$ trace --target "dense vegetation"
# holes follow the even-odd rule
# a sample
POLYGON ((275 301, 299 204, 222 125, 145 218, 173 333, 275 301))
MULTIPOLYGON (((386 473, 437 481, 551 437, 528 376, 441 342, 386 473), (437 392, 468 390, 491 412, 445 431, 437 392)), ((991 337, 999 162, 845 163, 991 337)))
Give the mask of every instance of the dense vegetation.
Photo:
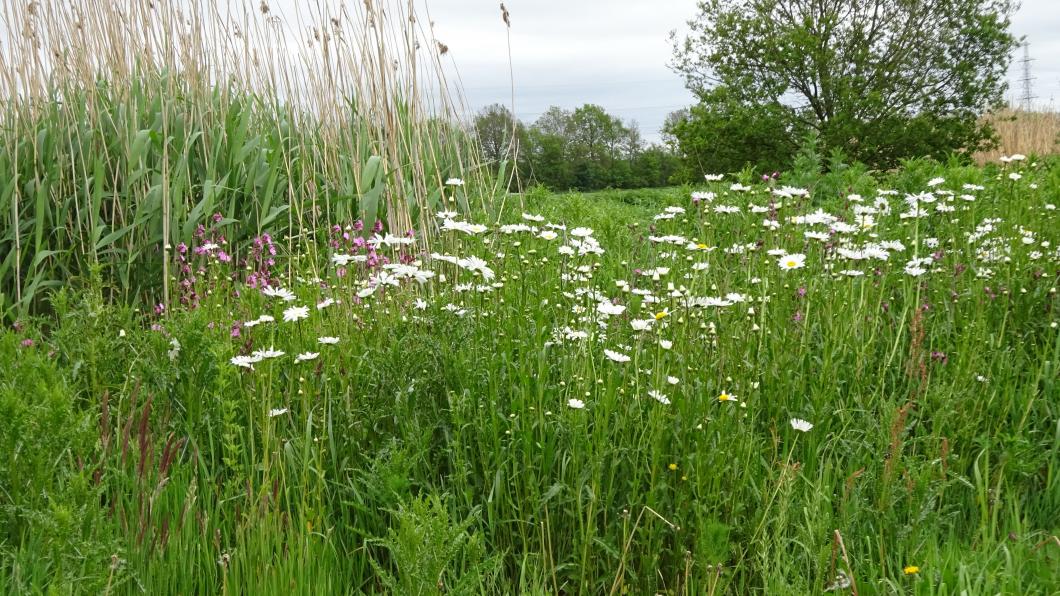
POLYGON ((942 160, 952 153, 969 155, 992 144, 995 136, 984 114, 1001 107, 1011 55, 1018 41, 1008 28, 1016 4, 1008 0, 837 0, 701 0, 687 37, 675 40, 674 68, 685 77, 688 88, 699 96, 698 105, 676 114, 668 123, 668 132, 676 138, 683 158, 706 171, 728 171, 752 164, 765 171, 788 169, 803 138, 814 134, 825 153, 838 149, 851 158, 878 168, 896 167, 902 159, 929 156, 942 160))
MULTIPOLYGON (((220 213, 232 260, 242 267, 260 267, 261 255, 249 248, 273 238, 288 251, 307 251, 313 233, 334 221, 360 219, 371 229, 379 220, 396 233, 431 227, 448 177, 460 175, 477 188, 475 197, 457 193, 464 208, 469 199, 480 208, 495 190, 483 176, 473 138, 446 116, 453 109, 444 95, 427 102, 406 92, 410 85, 443 85, 437 53, 420 52, 421 66, 403 71, 378 71, 371 64, 408 63, 402 46, 375 43, 374 36, 396 29, 403 39, 419 39, 403 4, 371 3, 323 19, 333 32, 343 32, 342 43, 328 44, 327 33, 286 32, 303 47, 262 60, 260 55, 286 27, 272 16, 266 2, 255 3, 235 26, 218 16, 211 0, 164 4, 137 0, 129 3, 89 2, 82 6, 58 0, 31 3, 3 0, 5 19, 0 20, 0 96, 7 98, 0 110, 0 320, 47 308, 46 292, 99 268, 110 298, 175 306, 179 290, 174 287, 176 247, 191 244, 196 229, 220 213), (342 63, 356 59, 369 62, 353 79, 342 75, 342 63), (64 57, 59 68, 47 69, 54 55, 64 57)), ((433 40, 423 39, 423 47, 435 48, 433 40)))
POLYGON ((1060 162, 1013 155, 981 168, 914 158, 885 173, 847 159, 828 134, 807 135, 794 150, 772 145, 785 113, 749 110, 738 101, 690 110, 693 121, 705 108, 730 129, 701 129, 698 149, 730 160, 724 174, 641 143, 634 127, 589 104, 571 112, 555 109, 527 128, 497 106, 481 114, 475 135, 463 131, 441 74, 447 49, 403 0, 352 3, 332 14, 320 3, 309 27, 295 32, 264 3, 225 15, 206 0, 177 3, 0 0, 0 95, 0 298, 0 592, 15 594, 749 594, 1039 594, 1060 584, 1060 295, 1060 162), (776 148, 776 171, 721 150, 729 135, 749 131, 763 157, 776 148), (677 179, 687 186, 556 195, 543 189, 662 184, 677 179), (754 127, 756 117, 777 118, 776 129, 754 127))
POLYGON ((513 191, 538 185, 553 190, 597 190, 607 188, 640 188, 661 187, 691 181, 676 154, 666 145, 645 143, 635 121, 625 122, 597 105, 587 104, 572 111, 553 106, 529 126, 514 118, 506 107, 496 104, 483 109, 475 116, 474 125, 485 162, 501 175, 509 178, 513 191))
POLYGON ((198 300, 162 314, 104 300, 109 290, 94 277, 50 293, 51 315, 21 320, 0 334, 0 584, 7 593, 530 593, 808 594, 827 589, 864 594, 1047 593, 1060 582, 1060 425, 1058 413, 1060 230, 1055 209, 1060 166, 1023 161, 982 169, 915 162, 886 179, 804 160, 802 168, 765 183, 734 175, 693 189, 510 197, 498 225, 471 223, 452 210, 437 215, 444 233, 435 239, 372 234, 349 221, 321 231, 312 251, 289 252, 280 244, 266 272, 269 282, 226 259, 228 221, 210 217, 172 264, 198 300))

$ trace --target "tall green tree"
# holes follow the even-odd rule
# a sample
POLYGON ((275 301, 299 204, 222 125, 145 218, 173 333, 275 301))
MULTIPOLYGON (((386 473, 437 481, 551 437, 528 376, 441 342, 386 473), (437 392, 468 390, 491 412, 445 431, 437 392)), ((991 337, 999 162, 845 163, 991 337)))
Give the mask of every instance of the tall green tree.
POLYGON ((508 178, 508 174, 513 167, 519 167, 519 163, 526 159, 524 152, 528 144, 526 127, 514 117, 508 108, 500 104, 492 104, 479 111, 474 118, 474 127, 485 163, 489 167, 508 178), (499 172, 502 164, 506 164, 506 172, 499 172))
MULTIPOLYGON (((687 86, 699 95, 704 108, 688 118, 714 120, 707 130, 724 131, 717 119, 731 113, 752 120, 758 112, 768 121, 750 125, 756 133, 768 128, 790 146, 809 130, 816 131, 825 149, 840 148, 854 158, 879 166, 890 166, 905 156, 941 156, 953 150, 970 152, 990 143, 993 132, 980 116, 1002 102, 1008 65, 1018 40, 1008 31, 1013 7, 1011 0, 700 0, 698 17, 688 23, 692 33, 675 43, 674 68, 685 77, 687 86)), ((690 139, 686 125, 685 137, 674 132, 683 147, 690 139)), ((736 134, 731 143, 746 144, 749 140, 736 134)))

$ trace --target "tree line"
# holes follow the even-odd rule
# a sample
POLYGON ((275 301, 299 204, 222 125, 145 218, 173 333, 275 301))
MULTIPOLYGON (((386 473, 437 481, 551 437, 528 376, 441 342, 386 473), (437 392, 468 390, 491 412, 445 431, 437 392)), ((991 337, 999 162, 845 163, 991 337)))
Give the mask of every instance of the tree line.
POLYGON ((479 111, 474 120, 474 127, 486 162, 512 180, 512 189, 541 185, 553 190, 595 190, 607 188, 634 188, 663 186, 681 182, 681 164, 676 154, 666 145, 645 142, 636 121, 625 121, 595 104, 586 104, 573 110, 552 106, 532 123, 528 125, 514 117, 508 108, 500 104, 493 104, 479 111))

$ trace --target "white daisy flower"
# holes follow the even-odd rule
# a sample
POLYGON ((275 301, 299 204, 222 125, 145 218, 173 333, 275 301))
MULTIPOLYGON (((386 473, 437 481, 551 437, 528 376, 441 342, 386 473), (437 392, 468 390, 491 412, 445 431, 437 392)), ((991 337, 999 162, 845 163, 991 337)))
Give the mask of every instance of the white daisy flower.
POLYGON ((286 302, 294 301, 296 298, 295 294, 289 290, 281 288, 275 288, 271 286, 265 286, 262 290, 263 294, 269 297, 279 298, 286 302))
POLYGON ((309 314, 309 310, 308 307, 302 306, 294 306, 287 309, 283 312, 283 320, 286 322, 294 322, 308 318, 309 314))
POLYGON ((801 268, 805 265, 806 255, 797 253, 795 254, 788 254, 780 258, 777 263, 782 270, 791 270, 801 268))
POLYGON ((296 356, 295 362, 298 363, 309 361, 316 359, 319 355, 319 353, 308 352, 304 352, 296 356))

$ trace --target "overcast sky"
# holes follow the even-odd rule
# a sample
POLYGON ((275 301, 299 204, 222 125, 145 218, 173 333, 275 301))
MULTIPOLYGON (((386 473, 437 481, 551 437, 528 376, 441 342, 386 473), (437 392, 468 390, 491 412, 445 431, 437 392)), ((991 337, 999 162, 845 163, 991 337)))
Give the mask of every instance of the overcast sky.
MULTIPOLYGON (((696 13, 696 0, 506 0, 511 16, 511 57, 515 88, 515 114, 528 123, 553 104, 568 108, 592 102, 627 120, 637 120, 646 139, 656 140, 665 115, 694 101, 681 79, 667 68, 672 52, 667 33, 679 28, 696 13)), ((506 31, 500 17, 499 0, 428 0, 438 39, 447 44, 458 67, 469 104, 476 109, 494 102, 511 103, 506 31)), ((1023 0, 1021 9, 1014 17, 1013 32, 1028 39, 1034 90, 1039 105, 1060 107, 1060 0, 1023 0)), ((1013 65, 1010 95, 1016 99, 1021 91, 1019 52, 1013 65)))

